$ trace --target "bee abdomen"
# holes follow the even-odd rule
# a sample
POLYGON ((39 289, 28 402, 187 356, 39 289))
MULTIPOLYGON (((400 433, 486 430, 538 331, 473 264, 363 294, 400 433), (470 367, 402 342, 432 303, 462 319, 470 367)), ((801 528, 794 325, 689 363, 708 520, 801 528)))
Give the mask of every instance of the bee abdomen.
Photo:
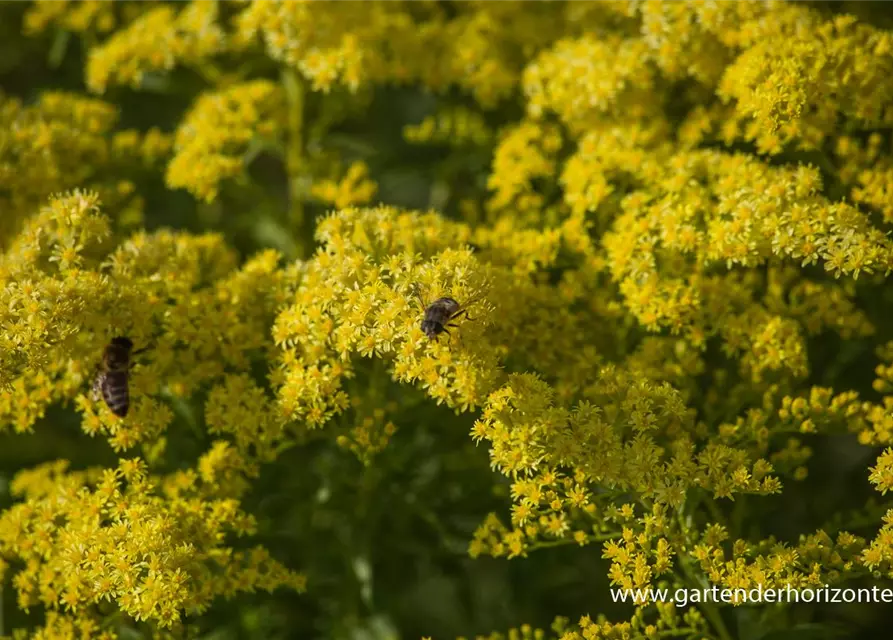
POLYGON ((103 399, 111 411, 116 415, 120 417, 126 416, 129 408, 129 394, 127 372, 110 372, 106 374, 101 387, 103 399))

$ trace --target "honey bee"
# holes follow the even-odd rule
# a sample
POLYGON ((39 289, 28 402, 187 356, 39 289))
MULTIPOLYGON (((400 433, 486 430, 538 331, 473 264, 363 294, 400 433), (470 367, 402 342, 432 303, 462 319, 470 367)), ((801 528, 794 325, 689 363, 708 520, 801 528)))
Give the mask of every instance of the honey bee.
POLYGON ((451 297, 441 297, 428 304, 423 302, 417 291, 417 295, 424 310, 424 317, 421 324, 421 329, 430 340, 436 339, 442 333, 452 336, 448 327, 459 327, 454 321, 464 315, 469 320, 474 320, 467 314, 467 308, 478 299, 475 298, 463 306, 451 297))
POLYGON ((95 379, 92 390, 93 400, 97 401, 101 397, 112 412, 117 416, 122 418, 127 415, 129 407, 129 378, 132 356, 142 352, 147 349, 133 350, 133 343, 129 338, 120 336, 112 339, 110 343, 105 347, 99 372, 95 379))

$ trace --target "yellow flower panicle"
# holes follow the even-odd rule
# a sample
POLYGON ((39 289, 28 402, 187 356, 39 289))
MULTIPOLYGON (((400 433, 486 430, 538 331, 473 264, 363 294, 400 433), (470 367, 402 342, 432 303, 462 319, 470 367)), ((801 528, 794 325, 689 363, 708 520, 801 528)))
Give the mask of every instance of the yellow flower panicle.
POLYGON ((880 212, 887 223, 893 221, 893 208, 890 195, 893 190, 893 168, 889 159, 883 151, 884 136, 876 132, 869 135, 865 142, 850 136, 838 136, 833 153, 840 180, 849 187, 852 200, 867 208, 880 212))
POLYGON ((253 3, 238 16, 235 37, 239 47, 260 37, 270 57, 300 71, 314 91, 329 92, 336 87, 344 87, 352 92, 372 83, 418 81, 438 92, 455 85, 470 93, 483 105, 491 107, 512 94, 520 83, 522 69, 518 62, 518 50, 541 47, 564 20, 547 9, 510 1, 494 5, 475 3, 456 5, 454 15, 448 16, 433 3, 382 2, 377 1, 354 4, 299 2, 282 3, 260 0, 253 3))
POLYGON ((322 180, 312 185, 311 194, 321 202, 332 205, 337 209, 366 204, 373 198, 377 190, 377 184, 368 178, 368 166, 363 161, 357 161, 349 166, 345 174, 339 181, 331 180, 322 180))
POLYGON ((118 109, 109 103, 64 92, 48 91, 41 94, 35 102, 27 106, 17 99, 0 96, 0 204, 4 211, 0 224, 0 246, 5 246, 19 225, 54 194, 76 187, 87 187, 98 192, 108 207, 118 210, 120 218, 126 210, 140 216, 142 203, 134 193, 135 186, 125 168, 151 167, 168 153, 170 140, 157 129, 142 133, 133 130, 113 131, 118 119, 118 109))
POLYGON ((232 86, 218 93, 205 94, 201 96, 177 131, 174 146, 175 154, 167 168, 166 180, 169 187, 187 189, 197 197, 209 202, 216 198, 222 181, 243 175, 246 165, 246 158, 250 153, 266 144, 274 144, 282 128, 284 117, 284 101, 281 88, 271 82, 259 80, 232 86))
POLYGON ((524 90, 529 115, 539 117, 546 111, 553 111, 572 129, 583 129, 590 120, 608 114, 627 112, 627 116, 640 117, 643 109, 648 109, 647 103, 636 99, 636 93, 647 92, 653 80, 653 75, 647 63, 647 45, 639 40, 583 38, 579 40, 560 41, 551 49, 545 52, 524 71, 524 90))
POLYGON ((26 609, 41 606, 56 613, 90 617, 91 606, 110 601, 135 620, 155 623, 161 629, 175 627, 185 614, 204 611, 215 597, 230 596, 241 591, 287 587, 303 591, 305 578, 282 567, 261 548, 238 552, 222 543, 224 533, 250 534, 255 526, 251 517, 240 510, 238 502, 231 499, 210 500, 188 495, 167 499, 157 494, 141 459, 122 460, 117 468, 68 474, 66 462, 51 463, 16 477, 11 492, 24 500, 0 516, 0 553, 24 566, 13 577, 19 607, 26 609))
POLYGON ((86 84, 95 93, 104 93, 110 84, 115 84, 139 87, 148 73, 169 71, 179 64, 201 64, 208 58, 225 50, 226 44, 225 34, 217 22, 217 3, 196 0, 176 11, 170 7, 164 6, 156 8, 138 17, 122 30, 118 31, 99 47, 91 50, 86 69, 86 84))
POLYGON ((367 210, 347 209, 331 216, 319 225, 318 238, 324 244, 315 257, 304 265, 303 277, 292 306, 280 313, 273 330, 276 341, 283 347, 280 402, 287 416, 304 418, 310 426, 317 426, 345 408, 346 397, 340 385, 343 378, 351 375, 352 356, 384 358, 392 362, 394 380, 419 383, 432 398, 461 410, 480 405, 498 373, 498 348, 484 340, 485 332, 492 331, 493 320, 486 296, 491 287, 487 270, 479 265, 470 251, 449 248, 468 231, 432 215, 421 216, 385 208, 367 210), (426 306, 441 296, 451 296, 462 304, 476 302, 470 311, 475 320, 464 323, 449 346, 446 333, 440 341, 429 341, 420 328, 426 306))
POLYGON ((530 271, 546 267, 554 260, 555 240, 543 242, 533 234, 516 234, 513 251, 505 251, 505 236, 481 235, 474 239, 481 244, 474 253, 466 248, 472 230, 464 225, 448 222, 432 214, 422 215, 382 207, 375 209, 346 209, 321 221, 317 234, 322 246, 315 256, 302 265, 302 278, 293 304, 279 314, 273 329, 274 339, 283 349, 279 379, 279 401, 287 417, 304 419, 312 426, 318 426, 346 407, 342 382, 353 375, 355 357, 376 357, 389 361, 394 380, 419 384, 432 398, 464 411, 481 405, 502 378, 503 361, 512 349, 524 348, 517 357, 543 367, 552 374, 570 376, 561 387, 566 390, 592 370, 592 352, 584 349, 584 323, 593 316, 584 310, 577 314, 567 309, 565 302, 550 297, 549 288, 530 279, 530 271), (445 295, 468 307, 469 319, 459 319, 456 327, 433 342, 423 335, 421 325, 427 305, 445 295), (543 332, 554 332, 557 340, 546 345, 539 339, 543 332), (567 369, 570 361, 580 368, 567 369))
MULTIPOLYGON (((883 523, 877 535, 865 549, 862 555, 862 562, 871 570, 888 578, 893 576, 893 509, 888 509, 883 518, 883 523)), ((876 465, 870 469, 869 479, 875 486, 877 490, 884 494, 893 489, 893 449, 887 447, 877 459, 876 465)))
POLYGON ((366 466, 372 464, 374 457, 386 448, 391 438, 397 431, 397 427, 391 420, 386 420, 389 408, 393 412, 396 403, 390 403, 388 408, 377 407, 371 410, 360 401, 354 401, 356 424, 346 433, 339 435, 336 440, 339 447, 349 450, 366 466))
POLYGON ((93 29, 101 33, 105 33, 115 28, 117 22, 113 5, 99 0, 86 0, 82 2, 73 2, 66 0, 56 2, 49 0, 36 0, 26 14, 24 22, 25 31, 30 34, 35 34, 47 30, 50 25, 57 25, 73 32, 83 32, 93 29))
POLYGON ((235 449, 247 465, 253 463, 255 476, 257 463, 274 461, 277 456, 278 450, 282 445, 285 436, 283 432, 284 422, 277 417, 270 398, 245 375, 226 377, 222 383, 214 387, 209 395, 205 408, 206 423, 210 434, 229 434, 234 441, 235 449))
MULTIPOLYGON (((103 434, 114 449, 121 452, 142 443, 161 442, 174 415, 162 398, 189 395, 196 387, 223 378, 224 367, 249 369, 249 354, 273 346, 266 334, 282 295, 286 273, 279 271, 276 252, 261 253, 237 270, 233 254, 216 235, 193 237, 166 232, 137 235, 108 255, 109 220, 99 212, 97 194, 78 192, 57 198, 27 224, 3 258, 4 336, 2 372, 11 392, 2 394, 1 417, 20 431, 30 429, 51 403, 70 399, 85 388, 103 346, 114 335, 127 335, 150 352, 131 375, 132 411, 123 421, 82 393, 76 399, 87 435, 103 434), (166 337, 152 340, 159 328, 166 337)), ((262 393, 249 394, 243 377, 228 377, 208 399, 208 430, 232 437, 233 446, 221 440, 199 460, 194 483, 161 479, 162 486, 180 488, 165 499, 154 492, 142 462, 123 461, 119 469, 69 475, 58 465, 20 475, 12 491, 26 500, 5 513, 0 527, 3 553, 28 567, 14 578, 21 608, 41 605, 55 612, 47 618, 47 633, 66 624, 99 625, 94 603, 111 601, 131 618, 165 628, 177 626, 183 614, 194 615, 206 609, 213 599, 241 591, 285 586, 303 589, 304 578, 285 569, 261 549, 240 552, 220 545, 224 532, 251 533, 254 524, 236 503, 260 464, 274 457, 282 426, 262 393), (268 433, 269 445, 261 449, 262 432, 268 433), (36 546, 28 542, 36 536, 45 541, 36 546)))
MULTIPOLYGON (((798 326, 789 309, 782 316, 755 305, 752 296, 735 299, 747 290, 747 281, 733 274, 718 276, 708 274, 719 265, 753 267, 781 257, 805 265, 819 263, 836 277, 887 273, 892 263, 893 245, 865 214, 847 203, 832 203, 819 194, 820 180, 814 168, 776 169, 744 156, 707 152, 671 156, 662 169, 646 161, 641 168, 643 178, 656 181, 655 187, 626 195, 621 205, 623 211, 604 240, 610 268, 630 309, 644 326, 656 330, 664 326, 698 341, 718 332, 730 353, 741 352, 743 364, 759 378, 764 372, 786 368, 800 375, 806 372, 805 350, 800 333, 814 329, 798 326)), ((870 331, 863 321, 859 332, 870 331)))
POLYGON ((765 588, 786 588, 789 584, 792 589, 819 588, 851 575, 857 575, 859 554, 865 541, 844 531, 833 538, 823 531, 802 536, 798 544, 789 546, 770 537, 755 545, 743 540, 737 540, 731 545, 732 553, 725 552, 723 543, 729 534, 721 525, 714 525, 706 531, 692 553, 711 582, 729 589, 751 589, 761 584, 765 588))
POLYGON ((249 370, 251 353, 259 354, 273 345, 267 331, 278 305, 282 305, 290 276, 278 268, 279 255, 274 250, 261 253, 236 270, 235 256, 218 235, 193 236, 168 232, 135 235, 104 258, 97 245, 108 237, 109 220, 99 212, 96 194, 77 193, 56 199, 41 214, 31 220, 0 263, 0 273, 4 278, 4 320, 2 380, 12 391, 0 397, 0 416, 19 431, 28 431, 51 403, 77 396, 77 404, 84 413, 84 431, 105 434, 119 451, 159 438, 173 416, 158 400, 160 395, 187 396, 202 385, 223 377, 226 367, 249 370), (116 335, 128 335, 138 347, 150 350, 137 364, 130 379, 136 399, 132 416, 122 423, 103 403, 94 403, 85 392, 106 343, 116 335))
POLYGON ((719 89, 720 96, 735 101, 735 108, 746 138, 754 141, 762 152, 779 153, 784 145, 792 141, 805 148, 815 148, 838 127, 838 114, 871 126, 888 126, 893 120, 893 110, 889 106, 893 88, 890 78, 893 71, 893 35, 856 22, 852 16, 842 16, 821 25, 806 36, 770 38, 747 49, 727 68, 719 89))
POLYGON ((507 385, 490 395, 481 418, 473 425, 472 438, 489 443, 492 466, 514 480, 512 521, 516 528, 505 536, 518 535, 521 545, 536 545, 542 536, 573 539, 585 543, 590 536, 599 534, 597 505, 614 493, 634 492, 648 501, 678 507, 692 488, 707 490, 719 498, 739 493, 772 494, 781 488, 769 462, 744 449, 738 449, 712 442, 699 446, 697 429, 679 394, 668 385, 656 385, 640 377, 608 367, 598 372, 598 380, 587 394, 591 400, 570 409, 555 405, 553 389, 531 374, 511 376, 507 385), (603 487, 608 493, 596 494, 596 487, 603 487))
POLYGON ((561 134, 557 127, 530 122, 526 122, 505 133, 495 149, 493 160, 493 172, 488 180, 488 188, 494 192, 488 204, 488 208, 496 212, 511 207, 512 212, 517 209, 523 212, 531 210, 538 211, 545 203, 544 198, 534 189, 532 184, 535 179, 548 179, 555 173, 556 163, 556 156, 562 144, 561 134))
POLYGON ((25 226, 0 261, 2 313, 0 323, 4 328, 0 341, 0 383, 5 387, 13 386, 13 392, 1 395, 5 421, 17 414, 16 427, 21 430, 29 427, 32 421, 22 416, 42 411, 50 401, 58 399, 58 388, 48 391, 39 388, 66 370, 65 361, 59 362, 58 355, 72 352, 83 324, 80 318, 91 308, 101 308, 106 298, 101 274, 81 270, 88 258, 85 254, 109 235, 109 220, 99 213, 97 195, 77 192, 69 196, 56 198, 25 226), (17 393, 42 393, 44 401, 33 403, 17 393), (41 380, 39 372, 48 368, 41 380))
POLYGON ((302 1, 283 3, 262 0, 253 3, 238 16, 236 38, 246 43, 260 36, 268 53, 271 57, 299 70, 314 90, 327 92, 337 85, 342 85, 354 92, 390 67, 384 44, 385 37, 392 38, 397 46, 403 41, 401 37, 411 25, 403 10, 403 3, 394 3, 393 8, 382 2, 367 2, 351 5, 328 5, 302 1))
POLYGON ((416 144, 428 143, 441 144, 460 147, 467 145, 485 146, 490 143, 493 137, 493 133, 480 113, 463 107, 454 107, 439 111, 435 114, 427 117, 417 125, 406 125, 403 130, 403 136, 409 142, 416 144))

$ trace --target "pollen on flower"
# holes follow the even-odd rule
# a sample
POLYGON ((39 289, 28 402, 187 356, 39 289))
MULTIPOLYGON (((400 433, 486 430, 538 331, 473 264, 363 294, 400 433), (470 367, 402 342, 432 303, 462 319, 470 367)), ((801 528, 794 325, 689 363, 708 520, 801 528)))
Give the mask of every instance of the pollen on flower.
POLYGON ((265 81, 255 81, 248 83, 235 85, 215 94, 204 94, 196 103, 177 131, 174 144, 174 155, 167 168, 166 181, 170 187, 187 189, 197 197, 210 202, 216 197, 222 181, 242 175, 246 167, 246 156, 253 146, 257 147, 274 141, 282 127, 284 105, 281 89, 273 83, 265 81))
POLYGON ((87 86, 94 92, 103 93, 111 83, 139 87, 148 73, 170 71, 178 64, 197 63, 225 49, 225 36, 217 21, 217 3, 195 1, 187 4, 177 11, 169 7, 157 7, 140 16, 120 30, 100 46, 91 51, 86 71, 87 86))

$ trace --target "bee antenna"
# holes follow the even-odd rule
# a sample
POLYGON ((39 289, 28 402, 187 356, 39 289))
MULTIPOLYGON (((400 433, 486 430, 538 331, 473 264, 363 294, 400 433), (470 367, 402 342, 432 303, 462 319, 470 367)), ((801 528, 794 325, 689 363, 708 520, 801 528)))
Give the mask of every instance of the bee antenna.
POLYGON ((479 302, 485 297, 484 292, 479 292, 473 296, 461 305, 463 310, 467 309, 478 302, 479 302))

